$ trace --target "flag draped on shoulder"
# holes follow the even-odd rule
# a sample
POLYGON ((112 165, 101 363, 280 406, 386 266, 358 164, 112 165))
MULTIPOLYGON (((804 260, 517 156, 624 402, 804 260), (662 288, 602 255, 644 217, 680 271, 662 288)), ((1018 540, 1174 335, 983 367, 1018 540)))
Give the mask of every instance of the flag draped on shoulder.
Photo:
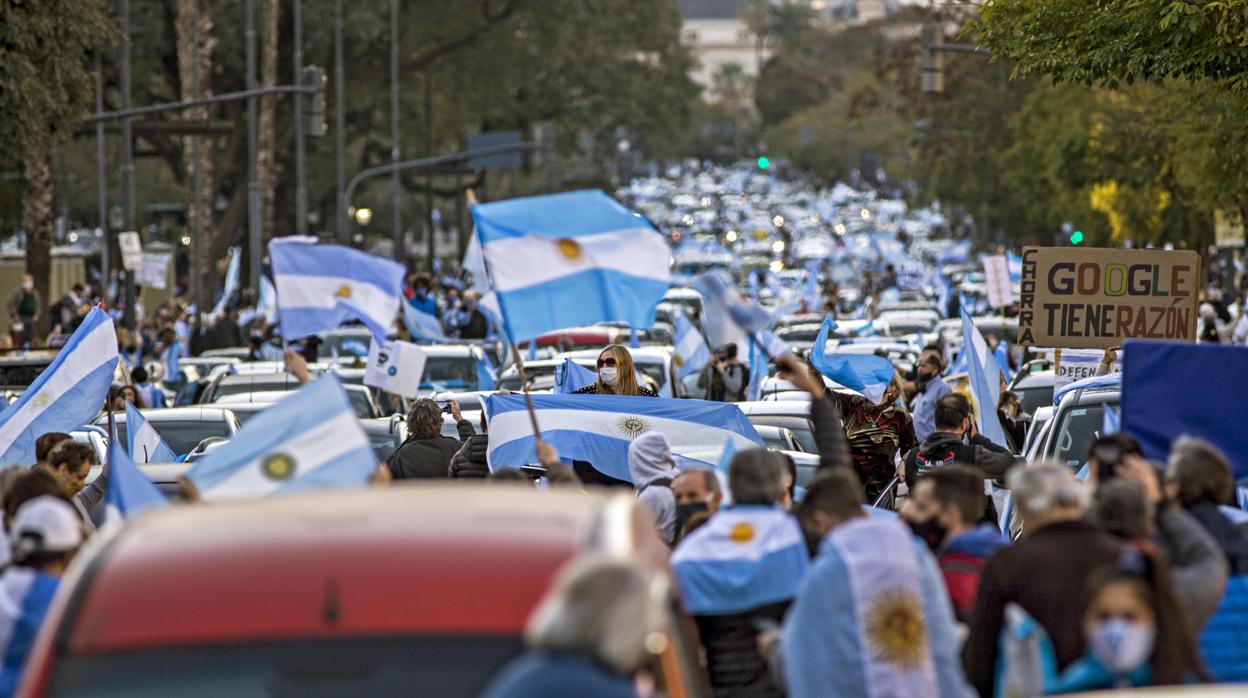
POLYGON ((873 403, 879 403, 894 377, 895 370, 891 362, 885 357, 873 355, 845 354, 827 354, 826 349, 829 334, 838 324, 830 317, 826 317, 810 351, 810 361, 824 376, 845 387, 860 393, 873 403))
POLYGON ((513 343, 530 339, 552 330, 604 321, 624 321, 635 327, 650 327, 654 323, 655 308, 669 288, 671 251, 665 238, 640 215, 628 210, 602 191, 586 190, 473 205, 472 213, 491 284, 501 310, 504 328, 513 343))
POLYGON ((356 486, 366 484, 378 464, 367 437, 358 423, 347 395, 336 376, 327 373, 251 419, 236 436, 195 463, 187 474, 205 500, 245 499, 303 490, 356 486))
POLYGON ((92 309, 55 358, 17 400, 0 412, 0 464, 34 465, 35 459, 35 439, 47 432, 69 432, 94 419, 104 405, 119 359, 117 340, 112 320, 104 310, 97 307, 92 309))
POLYGON ((694 326, 683 311, 677 311, 674 317, 675 323, 674 354, 673 358, 679 366, 677 374, 680 378, 699 372, 705 367, 709 360, 710 353, 705 341, 698 329, 694 326))
POLYGON ((965 355, 977 427, 980 433, 998 445, 1009 448, 1006 439, 997 414, 997 410, 1000 376, 1000 370, 986 343, 964 307, 961 311, 963 341, 961 351, 965 355))
MULTIPOLYGON (((152 481, 139 469, 132 457, 121 448, 115 431, 109 443, 107 455, 109 467, 109 476, 105 499, 105 521, 109 522, 127 519, 146 509, 167 506, 167 500, 152 481)), ((130 414, 130 407, 128 403, 127 426, 132 436, 134 432, 134 423, 130 414)))
POLYGON ((335 328, 345 320, 353 318, 361 320, 379 341, 384 341, 390 326, 399 310, 404 269, 402 265, 351 248, 335 245, 312 244, 306 239, 275 238, 268 244, 277 298, 277 312, 283 337, 292 340, 335 328))
POLYGON ((143 463, 168 463, 175 462, 177 457, 160 436, 150 422, 143 417, 140 410, 127 401, 126 406, 126 425, 128 440, 128 452, 132 460, 143 463))
MULTIPOLYGON (((599 472, 621 481, 631 481, 627 460, 628 445, 641 434, 653 431, 661 433, 667 438, 678 467, 715 467, 726 441, 730 440, 739 448, 763 446, 762 438, 735 404, 694 400, 605 395, 579 395, 535 394, 530 396, 544 439, 555 446, 561 457, 589 462, 599 472)), ((490 395, 483 401, 489 421, 489 442, 488 459, 491 469, 521 466, 535 462, 535 438, 523 395, 490 395)))
POLYGON ((739 613, 770 604, 786 601, 794 597, 808 565, 808 554, 801 528, 792 516, 777 506, 735 505, 722 509, 682 541, 672 554, 671 564, 687 608, 693 615, 725 615, 739 613))

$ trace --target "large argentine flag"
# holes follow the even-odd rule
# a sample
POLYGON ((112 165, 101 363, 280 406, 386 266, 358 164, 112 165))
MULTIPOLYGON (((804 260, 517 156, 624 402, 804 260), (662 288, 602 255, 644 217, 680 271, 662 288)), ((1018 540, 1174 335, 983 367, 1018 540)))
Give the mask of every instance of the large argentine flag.
POLYGON ((635 327, 653 326, 655 309, 670 285, 670 250, 665 238, 639 215, 627 209, 601 191, 589 190, 474 205, 472 211, 484 260, 511 342, 531 339, 546 332, 603 321, 624 321, 635 327))
MULTIPOLYGON (((107 522, 118 521, 131 517, 145 509, 166 506, 168 502, 156 486, 137 466, 134 460, 119 446, 115 432, 108 446, 109 477, 105 499, 105 516, 107 522)), ((127 427, 133 432, 135 422, 131 421, 130 406, 127 404, 127 427)))
MULTIPOLYGON (((627 450, 632 440, 644 433, 654 431, 662 433, 668 440, 678 467, 715 467, 726 442, 731 441, 739 449, 763 446, 762 439, 735 404, 693 400, 604 395, 531 395, 543 439, 555 446, 561 457, 590 462, 601 473, 623 481, 631 481, 627 461, 627 450)), ((535 439, 523 395, 490 395, 484 403, 489 420, 489 463, 491 468, 518 467, 535 462, 535 439)))
POLYGON ((303 490, 364 485, 369 480, 377 464, 367 437, 357 421, 345 391, 333 373, 326 374, 252 418, 234 438, 196 463, 187 474, 205 500, 252 498, 303 490))
POLYGON ((826 317, 810 352, 810 362, 825 376, 839 384, 862 394, 873 403, 879 403, 894 377, 895 369, 886 357, 871 355, 827 355, 826 345, 830 331, 838 326, 831 317, 826 317))
POLYGON ((795 596, 808 564, 808 555, 803 534, 796 520, 778 506, 736 505, 722 509, 680 543, 673 553, 671 562, 687 610, 693 615, 722 615, 739 613, 762 606, 789 600, 795 596))
POLYGON ((276 238, 268 244, 277 296, 278 316, 284 338, 291 340, 335 328, 348 318, 360 318, 379 341, 384 341, 389 327, 399 310, 404 269, 402 265, 344 246, 311 244, 310 238, 276 238))
POLYGON ((94 307, 56 357, 19 398, 0 413, 0 464, 34 465, 35 460, 34 443, 38 436, 51 431, 69 432, 91 421, 103 407, 118 362, 118 346, 113 322, 105 311, 94 307))
POLYGON ((176 461, 177 457, 163 440, 152 425, 142 415, 140 411, 127 401, 126 406, 126 422, 128 441, 128 450, 130 457, 137 462, 146 463, 171 463, 176 461))
POLYGON ((972 400, 974 404, 977 429, 987 438, 1003 447, 1009 447, 997 415, 997 409, 1000 378, 1000 369, 981 334, 974 324, 966 309, 962 308, 961 313, 963 338, 962 351, 966 358, 972 400))

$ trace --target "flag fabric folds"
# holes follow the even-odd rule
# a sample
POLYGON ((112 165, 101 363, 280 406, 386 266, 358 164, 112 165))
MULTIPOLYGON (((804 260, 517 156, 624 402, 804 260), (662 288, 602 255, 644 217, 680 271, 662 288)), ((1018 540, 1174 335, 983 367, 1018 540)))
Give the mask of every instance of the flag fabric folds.
POLYGON ((229 251, 230 255, 225 278, 222 294, 214 308, 212 314, 218 317, 224 314, 227 305, 232 296, 239 290, 240 280, 241 248, 232 246, 229 251))
POLYGON ((253 498, 296 491, 364 485, 378 465, 368 439, 358 422, 345 391, 334 373, 328 373, 253 417, 236 436, 195 463, 186 475, 199 490, 200 497, 208 501, 253 498))
POLYGON ((559 394, 571 394, 584 387, 595 383, 597 379, 596 373, 578 364, 569 358, 565 358, 563 362, 555 366, 554 393, 559 394))
POLYGON ((448 341, 438 317, 417 309, 411 302, 401 301, 403 321, 408 332, 414 340, 422 340, 432 342, 441 342, 448 341))
POLYGON ((177 456, 163 440, 154 428, 131 403, 126 402, 126 425, 128 441, 128 451, 132 460, 143 463, 171 463, 176 461, 177 456))
MULTIPOLYGON (((109 472, 107 488, 105 495, 105 522, 112 522, 127 519, 146 509, 167 506, 167 500, 155 485, 138 467, 132 457, 121 448, 118 436, 115 431, 110 439, 107 453, 109 472)), ((129 405, 127 405, 127 427, 130 434, 134 433, 132 418, 129 405)))
POLYGON ((674 317, 675 324, 674 355, 679 367, 677 374, 680 379, 689 375, 700 372, 709 361, 710 353, 705 341, 700 332, 692 323, 683 311, 677 311, 674 317))
POLYGON ((728 615, 791 599, 795 596, 809 563, 804 537, 796 519, 777 506, 735 505, 722 509, 682 541, 672 553, 671 565, 687 609, 694 615, 728 615))
POLYGON ((401 287, 404 271, 402 265, 347 247, 335 245, 311 244, 304 239, 276 238, 268 244, 277 296, 277 311, 283 337, 292 340, 336 328, 346 319, 360 319, 378 341, 384 341, 401 303, 401 287))
POLYGON ((624 321, 635 327, 652 327, 656 306, 669 288, 671 251, 665 238, 641 216, 627 209, 601 191, 589 190, 520 198, 472 206, 472 213, 491 285, 497 296, 505 331, 514 343, 555 330, 604 321, 624 321))
POLYGON ((830 316, 825 319, 810 351, 810 362, 825 376, 840 385, 860 393, 873 403, 879 403, 894 378, 895 370, 891 362, 885 357, 873 355, 845 354, 827 354, 826 345, 830 332, 837 328, 837 324, 830 316))
MULTIPOLYGON (((532 394, 531 398, 543 439, 555 446, 561 457, 588 462, 605 475, 624 481, 631 481, 627 461, 627 449, 632 440, 644 433, 656 430, 667 437, 678 467, 715 467, 727 439, 739 448, 763 446, 762 440, 740 409, 734 404, 694 400, 605 395, 584 395, 532 394)), ((535 462, 536 443, 523 395, 495 395, 485 397, 484 404, 489 421, 489 442, 488 461, 491 468, 516 467, 535 462)))
POLYGON ((963 340, 961 352, 965 355, 977 428, 981 434, 993 442, 1005 448, 1009 447, 997 414, 1000 377, 996 361, 988 350, 986 343, 964 307, 961 311, 963 340))
POLYGON ((35 440, 42 434, 53 431, 70 432, 94 419, 104 405, 114 374, 119 356, 114 325, 107 312, 97 307, 91 310, 51 363, 38 376, 16 401, 8 405, 0 414, 0 463, 31 465, 35 463, 35 440))
POLYGON ((751 303, 732 285, 714 272, 697 276, 692 285, 704 297, 704 307, 702 315, 702 325, 712 349, 718 350, 731 343, 740 343, 750 336, 767 328, 772 321, 771 313, 751 303))

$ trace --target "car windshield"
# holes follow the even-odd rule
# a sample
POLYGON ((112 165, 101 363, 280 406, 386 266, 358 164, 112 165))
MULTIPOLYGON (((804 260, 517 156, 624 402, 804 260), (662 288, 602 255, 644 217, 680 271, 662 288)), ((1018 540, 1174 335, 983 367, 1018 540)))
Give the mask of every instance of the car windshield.
POLYGON ((1103 404, 1098 403, 1073 408, 1062 413, 1061 420, 1056 426, 1056 447, 1053 454, 1053 460, 1076 469, 1082 466, 1087 460, 1089 449, 1100 433, 1103 427, 1103 404))
POLYGON ((754 415, 749 417, 751 423, 760 426, 772 426, 786 428, 793 432, 794 438, 802 451, 808 453, 818 453, 809 419, 798 416, 764 416, 754 415))
POLYGON ((524 649, 518 636, 440 636, 367 638, 351 637, 330 639, 217 644, 200 646, 155 648, 62 657, 46 695, 60 697, 185 696, 248 696, 409 695, 417 685, 422 695, 451 696, 479 695, 499 668, 524 649))
POLYGON ((1019 398, 1022 410, 1028 414, 1034 414, 1037 408, 1052 404, 1053 396, 1053 386, 1035 386, 1024 388, 1020 387, 1012 390, 1017 394, 1019 398))
MULTIPOLYGON (((225 422, 221 420, 210 421, 206 420, 160 420, 149 420, 149 424, 153 426, 162 439, 177 456, 191 452, 204 438, 215 437, 226 437, 230 435, 225 422)), ((119 437, 123 443, 128 443, 127 425, 120 421, 117 425, 119 437)))
POLYGON ((460 357, 429 357, 426 364, 422 381, 422 387, 432 387, 436 383, 446 389, 471 390, 476 390, 478 386, 476 360, 470 356, 460 357))

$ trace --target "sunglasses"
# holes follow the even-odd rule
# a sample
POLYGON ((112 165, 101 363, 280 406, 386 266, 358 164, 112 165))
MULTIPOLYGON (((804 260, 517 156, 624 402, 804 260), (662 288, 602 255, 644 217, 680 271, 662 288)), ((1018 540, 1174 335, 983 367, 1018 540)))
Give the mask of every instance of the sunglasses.
POLYGON ((612 357, 598 359, 597 364, 597 368, 610 367, 615 367, 617 364, 616 358, 612 357))

